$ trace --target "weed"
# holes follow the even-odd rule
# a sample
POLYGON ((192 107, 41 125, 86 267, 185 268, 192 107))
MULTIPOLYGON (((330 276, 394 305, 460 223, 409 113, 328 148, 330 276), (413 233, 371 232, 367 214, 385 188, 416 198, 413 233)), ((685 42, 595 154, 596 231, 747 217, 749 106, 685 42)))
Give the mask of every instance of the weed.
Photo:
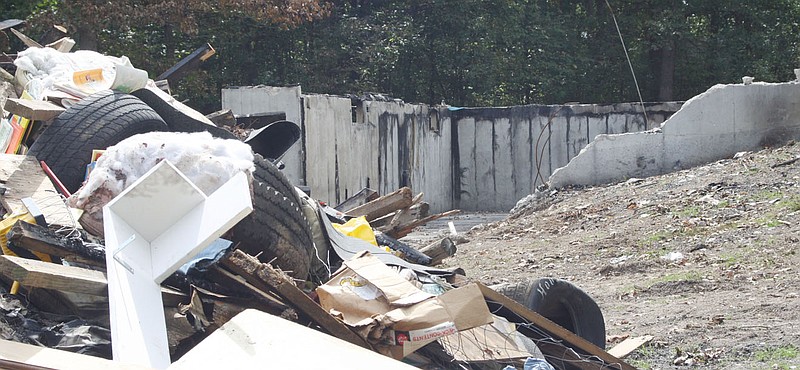
POLYGON ((795 195, 787 199, 780 200, 777 204, 778 206, 791 212, 800 211, 800 196, 795 195))
POLYGON ((786 369, 791 368, 786 364, 779 362, 781 361, 797 359, 800 354, 800 350, 796 347, 790 344, 776 347, 763 349, 756 352, 754 355, 755 360, 761 362, 769 362, 774 364, 773 368, 786 369))
POLYGON ((686 281, 698 281, 702 280, 702 276, 699 272, 695 271, 686 271, 688 272, 683 272, 671 274, 666 275, 656 279, 650 281, 647 287, 651 287, 656 284, 661 283, 671 282, 686 281))
POLYGON ((680 211, 676 212, 676 214, 682 217, 686 217, 690 218, 699 216, 700 214, 700 208, 696 206, 690 206, 692 207, 687 207, 680 210, 680 211))

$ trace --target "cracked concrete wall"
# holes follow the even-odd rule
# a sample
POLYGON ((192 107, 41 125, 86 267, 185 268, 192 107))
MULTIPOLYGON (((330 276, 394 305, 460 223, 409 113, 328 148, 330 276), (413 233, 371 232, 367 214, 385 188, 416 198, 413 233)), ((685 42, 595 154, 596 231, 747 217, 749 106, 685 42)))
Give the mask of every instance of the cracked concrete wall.
POLYGON ((301 94, 299 87, 279 88, 260 86, 223 90, 223 107, 232 109, 236 115, 286 111, 287 119, 302 124, 303 140, 287 156, 285 173, 293 182, 310 186, 313 198, 335 205, 367 186, 385 194, 404 186, 410 186, 414 192, 423 192, 432 212, 460 209, 470 211, 507 211, 541 184, 558 168, 564 166, 598 135, 647 130, 656 127, 680 107, 679 102, 645 104, 649 119, 646 124, 639 104, 625 103, 603 105, 575 104, 552 106, 535 105, 489 108, 430 107, 424 104, 410 104, 397 99, 364 100, 320 94, 301 94))
POLYGON ((467 108, 449 111, 455 137, 454 166, 457 170, 453 177, 460 180, 454 183, 454 198, 453 208, 476 211, 506 211, 512 208, 518 200, 532 193, 538 185, 543 184, 556 169, 565 165, 599 134, 640 131, 656 127, 681 107, 679 102, 663 103, 646 103, 645 108, 648 113, 647 123, 642 114, 641 104, 625 103, 603 105, 585 104, 575 104, 546 106, 536 105, 490 108, 467 108))
POLYGON ((647 177, 704 164, 733 156, 736 152, 758 150, 768 146, 778 145, 800 137, 800 83, 762 83, 726 85, 717 85, 686 102, 681 109, 664 122, 659 129, 646 132, 600 135, 565 166, 556 170, 549 179, 549 184, 553 189, 571 185, 595 185, 621 181, 634 177, 647 177))

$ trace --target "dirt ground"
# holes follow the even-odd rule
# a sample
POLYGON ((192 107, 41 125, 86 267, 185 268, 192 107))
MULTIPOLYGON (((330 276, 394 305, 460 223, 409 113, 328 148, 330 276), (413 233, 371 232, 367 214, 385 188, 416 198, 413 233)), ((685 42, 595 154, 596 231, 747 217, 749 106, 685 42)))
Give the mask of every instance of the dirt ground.
POLYGON ((487 284, 524 281, 542 277, 556 277, 572 281, 595 299, 604 313, 609 349, 624 336, 654 335, 654 341, 631 354, 625 361, 644 370, 695 367, 723 369, 794 369, 800 366, 800 254, 800 159, 800 143, 753 153, 740 153, 734 158, 670 174, 597 187, 548 191, 521 202, 508 219, 472 227, 467 234, 470 242, 458 246, 457 255, 444 261, 447 267, 462 267, 469 277, 487 284))

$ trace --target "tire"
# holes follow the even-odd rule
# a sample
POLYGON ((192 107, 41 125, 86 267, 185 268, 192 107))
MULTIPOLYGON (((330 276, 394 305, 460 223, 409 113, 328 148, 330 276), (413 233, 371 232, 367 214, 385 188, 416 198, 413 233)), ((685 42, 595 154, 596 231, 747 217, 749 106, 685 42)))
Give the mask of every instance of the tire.
POLYGON ((313 253, 313 245, 310 228, 300 208, 300 201, 294 188, 285 176, 271 163, 258 154, 255 154, 255 168, 253 183, 254 211, 234 227, 231 232, 231 239, 240 244, 239 248, 251 255, 256 256, 263 262, 270 262, 295 278, 304 280, 308 277, 313 253))
POLYGON ((38 137, 27 153, 46 163, 70 192, 76 192, 84 181, 86 166, 90 161, 93 149, 105 149, 133 135, 155 131, 167 131, 167 126, 163 119, 151 108, 134 96, 108 90, 93 94, 82 100, 59 115, 38 137))
POLYGON ((513 285, 505 285, 494 288, 499 292, 579 336, 602 349, 605 348, 606 337, 604 320, 601 310, 594 300, 585 292, 568 281, 552 278, 543 278, 530 282, 526 282, 513 285))

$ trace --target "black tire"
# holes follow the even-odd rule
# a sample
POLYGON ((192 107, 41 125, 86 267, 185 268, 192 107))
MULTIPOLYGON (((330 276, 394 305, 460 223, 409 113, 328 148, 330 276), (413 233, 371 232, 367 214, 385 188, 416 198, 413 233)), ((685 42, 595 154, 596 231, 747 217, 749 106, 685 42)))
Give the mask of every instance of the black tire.
POLYGON ((255 169, 253 182, 254 212, 233 227, 230 238, 239 243, 239 248, 251 255, 257 256, 263 262, 270 262, 296 278, 305 280, 309 276, 313 246, 310 228, 300 208, 300 201, 290 182, 274 165, 255 153, 255 169))
POLYGON ((542 278, 531 282, 526 282, 513 285, 504 285, 494 288, 499 292, 579 336, 602 349, 605 348, 606 338, 604 318, 598 305, 588 294, 568 281, 552 278, 542 278))
POLYGON ((90 162, 92 149, 105 149, 131 136, 142 133, 167 130, 167 125, 156 112, 136 97, 127 94, 106 90, 94 94, 82 100, 59 115, 38 137, 27 153, 46 163, 70 192, 76 192, 83 182, 85 175, 86 165, 90 162))

